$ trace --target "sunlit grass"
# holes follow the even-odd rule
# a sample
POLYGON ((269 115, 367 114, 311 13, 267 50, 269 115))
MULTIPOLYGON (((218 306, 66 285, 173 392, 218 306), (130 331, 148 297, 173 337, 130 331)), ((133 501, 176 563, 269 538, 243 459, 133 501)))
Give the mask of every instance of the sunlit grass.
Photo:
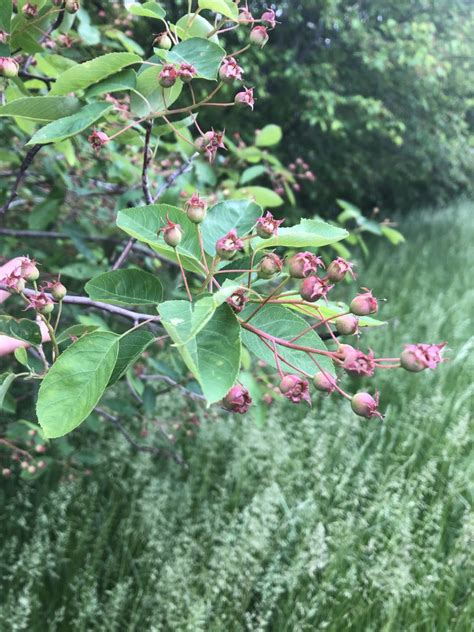
POLYGON ((254 630, 471 631, 474 612, 472 577, 474 521, 471 507, 472 475, 472 336, 474 204, 467 203, 443 211, 414 214, 403 227, 409 242, 395 251, 381 245, 361 275, 378 296, 391 297, 382 312, 390 320, 386 332, 372 332, 366 343, 391 356, 398 353, 403 343, 413 341, 449 341, 448 361, 432 373, 385 372, 378 381, 387 415, 385 423, 355 418, 344 403, 323 400, 305 417, 299 408, 275 408, 265 427, 231 417, 203 428, 187 450, 189 470, 131 455, 120 439, 110 439, 110 463, 89 478, 47 487, 46 480, 35 488, 12 486, 1 492, 0 551, 0 630, 91 630, 254 630))

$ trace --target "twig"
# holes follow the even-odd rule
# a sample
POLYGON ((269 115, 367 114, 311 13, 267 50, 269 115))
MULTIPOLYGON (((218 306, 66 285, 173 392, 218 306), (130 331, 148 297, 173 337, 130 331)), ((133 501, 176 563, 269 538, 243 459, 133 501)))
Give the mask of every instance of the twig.
POLYGON ((172 459, 172 460, 181 465, 187 467, 185 462, 179 454, 166 448, 156 447, 138 443, 130 434, 122 424, 118 417, 101 408, 97 407, 95 410, 108 421, 112 423, 132 447, 135 451, 153 454, 155 456, 165 456, 172 459))
MULTIPOLYGON (((137 322, 147 320, 159 322, 161 317, 137 312, 113 305, 108 304, 99 301, 95 301, 85 297, 71 295, 67 295, 63 300, 63 303, 82 305, 106 311, 110 313, 119 315, 137 322)), ((39 293, 34 290, 26 289, 22 292, 27 296, 35 296, 39 293)), ((0 290, 12 291, 4 284, 0 283, 0 290)), ((49 299, 54 300, 51 294, 45 293, 45 294, 49 299)))
POLYGON ((157 374, 149 375, 144 374, 140 376, 142 380, 155 381, 162 381, 166 383, 172 387, 178 388, 182 393, 194 400, 206 401, 205 397, 186 388, 183 385, 166 375, 157 374))
POLYGON ((191 167, 194 160, 199 156, 199 152, 196 152, 188 158, 176 171, 172 173, 158 189, 156 194, 153 200, 154 202, 160 198, 174 183, 179 176, 187 172, 191 167))
POLYGON ((32 162, 34 158, 38 152, 44 145, 40 144, 36 144, 28 151, 23 160, 21 164, 14 183, 11 194, 5 203, 0 209, 0 214, 5 214, 8 210, 11 203, 13 202, 17 195, 20 184, 32 162))

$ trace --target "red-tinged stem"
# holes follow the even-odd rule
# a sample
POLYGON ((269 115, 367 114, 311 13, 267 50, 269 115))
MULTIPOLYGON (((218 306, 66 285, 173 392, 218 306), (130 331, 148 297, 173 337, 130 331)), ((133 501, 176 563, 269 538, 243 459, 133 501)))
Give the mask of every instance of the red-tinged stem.
POLYGON ((258 328, 253 326, 247 322, 240 319, 239 320, 242 327, 250 331, 260 337, 274 342, 282 346, 311 354, 323 355, 332 359, 336 359, 334 352, 325 351, 301 345, 297 345, 286 340, 272 335, 258 328))
POLYGON ((293 338, 292 337, 291 342, 293 342, 312 330, 317 328, 324 324, 328 323, 330 321, 339 317, 339 316, 347 314, 351 312, 347 312, 343 314, 337 314, 320 321, 314 324, 303 331, 293 338))
POLYGON ((178 263, 181 273, 185 287, 190 303, 192 303, 192 297, 188 284, 185 272, 181 262, 181 259, 177 248, 175 248, 175 251, 178 263))
POLYGON ((107 142, 114 139, 129 129, 135 126, 140 124, 146 120, 146 116, 145 118, 138 119, 137 121, 134 121, 117 132, 111 136, 110 135, 107 142))
POLYGON ((397 369, 401 367, 401 363, 389 365, 384 365, 378 364, 376 361, 375 365, 377 369, 397 369))
POLYGON ((249 273, 247 272, 253 273, 258 271, 255 269, 228 269, 224 268, 214 273, 215 275, 219 274, 234 273, 249 273))
POLYGON ((280 377, 284 377, 284 374, 281 368, 279 357, 275 343, 273 342, 272 346, 270 346, 265 340, 264 343, 268 346, 273 349, 274 356, 277 370, 278 370, 280 377))
MULTIPOLYGON (((278 357, 281 361, 292 369, 302 374, 306 377, 311 378, 312 376, 300 368, 296 367, 295 365, 291 363, 283 356, 277 352, 278 357)), ((262 341, 268 348, 272 350, 272 346, 265 340, 262 339, 262 341)), ((276 349, 276 346, 274 345, 273 349, 276 349)), ((282 373, 279 374, 283 377, 282 373)))
POLYGON ((323 319, 321 324, 324 324, 330 335, 336 343, 336 344, 340 344, 339 343, 330 326, 327 321, 324 321, 324 317, 323 317, 321 312, 319 308, 316 308, 317 312, 321 319, 323 319))
POLYGON ((196 224, 197 231, 201 257, 203 262, 206 274, 209 275, 209 269, 205 253, 202 235, 201 229, 199 224, 196 224))
POLYGON ((241 54, 246 51, 250 48, 250 44, 249 44, 235 52, 227 54, 226 57, 235 57, 241 54))
POLYGON ((245 322, 247 322, 251 320, 265 305, 271 298, 273 296, 287 283, 290 278, 288 275, 270 294, 266 297, 248 317, 245 322))
POLYGON ((319 363, 314 357, 310 356, 312 360, 320 371, 327 377, 330 378, 331 383, 333 384, 336 391, 344 397, 349 400, 353 399, 352 398, 351 395, 347 393, 337 385, 336 379, 325 370, 323 369, 319 363))

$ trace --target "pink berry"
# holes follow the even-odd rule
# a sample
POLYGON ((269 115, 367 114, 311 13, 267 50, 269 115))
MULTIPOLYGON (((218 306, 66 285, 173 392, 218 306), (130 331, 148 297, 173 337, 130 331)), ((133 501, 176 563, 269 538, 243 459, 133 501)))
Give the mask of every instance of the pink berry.
POLYGON ((336 379, 326 372, 320 371, 314 375, 313 381, 314 385, 317 390, 331 394, 335 390, 336 386, 336 379))
POLYGON ((252 402, 252 399, 248 391, 245 387, 238 385, 234 385, 229 391, 222 402, 223 406, 228 410, 241 414, 243 414, 247 412, 252 402))
POLYGON ((360 392, 351 397, 351 406, 353 411, 358 415, 367 418, 378 417, 382 419, 384 418, 378 410, 379 397, 377 393, 374 399, 369 393, 364 392, 360 392))
POLYGON ((13 78, 18 76, 19 68, 19 64, 13 58, 9 57, 0 57, 0 76, 8 78, 13 78))
POLYGON ((283 395, 293 403, 300 403, 303 399, 311 406, 311 399, 309 391, 309 385, 308 381, 294 374, 288 374, 283 377, 280 383, 279 388, 283 395))
POLYGON ((350 335, 355 334, 358 330, 359 319, 354 315, 348 314, 343 316, 338 317, 335 321, 335 325, 337 332, 343 335, 350 335))
POLYGON ((258 25, 254 27, 250 33, 250 43, 257 45, 262 49, 268 41, 269 37, 266 27, 258 25))
POLYGON ((279 256, 273 253, 269 253, 262 258, 258 265, 257 272, 259 278, 265 279, 269 279, 276 274, 281 272, 283 268, 283 262, 279 256))
POLYGON ((373 313, 376 313, 378 309, 378 304, 377 299, 373 296, 371 291, 366 288, 362 288, 366 290, 365 292, 358 295, 354 298, 350 304, 350 309, 352 313, 361 316, 366 316, 373 313))

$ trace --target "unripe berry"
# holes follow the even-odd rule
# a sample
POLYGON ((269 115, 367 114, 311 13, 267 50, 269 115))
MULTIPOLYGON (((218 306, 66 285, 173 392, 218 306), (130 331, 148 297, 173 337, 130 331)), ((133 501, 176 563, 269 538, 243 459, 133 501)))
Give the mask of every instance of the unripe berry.
POLYGON ((234 98, 234 102, 236 106, 249 106, 253 111, 254 104, 253 88, 244 88, 244 90, 236 94, 234 98))
POLYGON ((34 465, 30 465, 27 469, 28 473, 31 474, 35 474, 36 472, 36 467, 34 465))
POLYGON ((243 249, 244 245, 243 241, 239 238, 235 229, 232 229, 223 237, 216 241, 216 247, 215 245, 217 255, 222 259, 229 260, 233 258, 237 252, 243 249))
POLYGON ((322 298, 326 297, 328 293, 334 286, 328 284, 328 282, 316 276, 309 276, 302 281, 300 288, 300 295, 303 300, 310 302, 315 302, 322 298))
POLYGON ((274 10, 272 9, 268 9, 261 15, 261 19, 263 23, 267 26, 271 28, 275 28, 276 24, 276 15, 274 10))
POLYGON ((173 86, 179 76, 179 74, 177 70, 173 64, 164 64, 159 74, 159 82, 162 87, 169 88, 173 86))
POLYGON ((377 409, 378 405, 378 394, 374 399, 369 393, 363 392, 359 392, 354 395, 351 399, 351 406, 353 411, 358 415, 362 417, 369 418, 376 416, 376 417, 383 418, 381 414, 377 409))
POLYGON ((71 14, 74 14, 78 12, 80 8, 80 2, 77 0, 66 0, 65 5, 65 11, 71 14))
POLYGON ((7 478, 11 476, 12 472, 13 471, 9 468, 3 468, 2 471, 2 475, 7 478))
POLYGON ((66 288, 60 281, 56 281, 50 285, 50 292, 54 299, 59 301, 63 300, 67 293, 67 289, 66 288))
POLYGON ((290 277, 301 279, 307 277, 312 273, 316 273, 318 267, 323 267, 323 263, 320 257, 317 256, 310 252, 305 251, 296 254, 291 257, 288 262, 290 277))
POLYGON ((378 309, 378 304, 377 299, 373 296, 371 291, 367 290, 367 291, 363 293, 358 295, 351 301, 350 306, 350 311, 354 314, 361 316, 366 316, 373 313, 376 313, 378 309))
POLYGON ((276 220, 268 210, 265 215, 257 219, 256 233, 259 237, 263 239, 267 239, 277 235, 280 224, 285 220, 276 220))
POLYGON ((185 204, 185 209, 188 219, 192 222, 196 224, 203 222, 206 217, 207 213, 207 202, 200 198, 199 194, 195 191, 193 194, 185 204))
POLYGON ((37 462, 37 464, 38 468, 43 469, 46 467, 46 462, 43 460, 41 460, 37 462))
POLYGON ((311 400, 309 392, 309 385, 308 381, 294 374, 284 375, 281 381, 279 387, 283 395, 293 403, 299 403, 304 400, 311 405, 311 400))
POLYGON ((337 331, 342 335, 352 335, 358 331, 358 326, 359 320, 356 316, 351 314, 349 314, 342 316, 338 317, 335 321, 335 326, 337 331))
POLYGON ((412 372, 418 372, 422 371, 427 368, 425 364, 420 360, 413 351, 409 349, 406 349, 401 353, 400 358, 401 366, 406 370, 412 372))
POLYGON ((335 283, 342 281, 345 277, 346 273, 348 272, 355 278, 354 274, 352 270, 353 265, 342 258, 338 257, 330 263, 327 269, 327 274, 330 280, 335 283))
POLYGON ((252 402, 251 396, 246 388, 237 384, 236 386, 232 387, 222 401, 223 407, 230 411, 242 414, 247 412, 252 402))
POLYGON ((183 232, 181 226, 173 223, 168 220, 167 226, 162 230, 163 234, 163 238, 166 244, 174 248, 178 246, 181 241, 183 236, 183 232))
POLYGON ((325 372, 320 371, 314 375, 313 381, 315 388, 319 391, 326 392, 330 394, 335 390, 336 380, 329 374, 325 372))
POLYGON ((153 45, 165 50, 170 50, 173 44, 171 39, 166 31, 165 31, 156 36, 156 37, 153 42, 153 45))
POLYGON ((276 274, 281 272, 283 268, 283 262, 279 256, 273 253, 269 253, 262 258, 258 265, 257 270, 258 277, 262 279, 268 279, 276 274))
POLYGON ((40 307, 38 307, 38 312, 45 316, 50 314, 53 312, 54 308, 54 304, 52 301, 48 300, 43 303, 45 304, 40 307))
POLYGON ((39 271, 34 262, 26 258, 22 263, 20 269, 20 273, 23 278, 27 281, 36 281, 39 277, 39 271))
POLYGON ((17 76, 19 71, 19 66, 15 59, 8 57, 0 57, 0 75, 7 78, 13 78, 17 76))
POLYGON ((16 282, 15 286, 15 290, 18 292, 23 292, 25 288, 26 285, 24 279, 20 277, 16 282))
POLYGON ((268 41, 269 37, 267 30, 264 26, 255 26, 250 33, 249 39, 251 44, 258 45, 261 49, 265 46, 268 41))
POLYGON ((38 7, 37 5, 33 3, 28 2, 23 5, 22 10, 22 14, 23 14, 25 18, 30 19, 35 18, 37 17, 39 12, 38 7))
POLYGON ((46 451, 46 446, 43 444, 37 444, 35 447, 35 451, 39 454, 44 454, 46 451))
POLYGON ((197 138, 194 144, 197 151, 201 152, 199 153, 204 153, 205 151, 206 146, 211 142, 214 136, 214 132, 210 131, 208 132, 207 132, 203 135, 197 138))

